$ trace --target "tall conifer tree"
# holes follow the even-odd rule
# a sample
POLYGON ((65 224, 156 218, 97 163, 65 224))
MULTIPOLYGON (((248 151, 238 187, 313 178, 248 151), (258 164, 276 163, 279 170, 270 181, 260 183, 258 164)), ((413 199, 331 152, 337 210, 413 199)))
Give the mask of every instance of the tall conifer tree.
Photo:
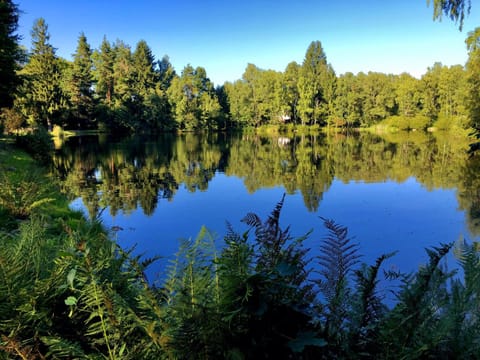
POLYGON ((109 106, 112 104, 112 98, 114 94, 114 74, 115 54, 109 41, 104 37, 100 47, 100 51, 96 52, 95 62, 96 80, 96 92, 100 99, 102 101, 109 106))
POLYGON ((311 123, 317 123, 318 120, 326 115, 325 104, 333 99, 332 81, 336 80, 332 69, 327 63, 327 58, 320 41, 315 41, 310 44, 307 50, 300 72, 298 84, 299 99, 298 106, 299 113, 302 120, 302 124, 311 123), (332 99, 328 99, 331 95, 332 99))
POLYGON ((19 79, 15 71, 18 69, 18 63, 22 57, 22 53, 18 45, 19 37, 15 32, 17 31, 19 12, 17 6, 10 0, 0 0, 0 108, 12 106, 13 97, 16 87, 19 83, 19 79))
POLYGON ((28 105, 34 122, 37 122, 51 129, 56 112, 62 107, 63 95, 60 88, 60 74, 58 66, 58 60, 55 54, 55 50, 49 42, 50 36, 48 32, 48 27, 43 17, 35 21, 31 34, 32 38, 32 47, 30 60, 24 69, 28 79, 26 88, 29 93, 27 95, 31 100, 28 105))
POLYGON ((92 53, 86 37, 82 32, 78 41, 78 45, 74 57, 71 79, 71 101, 73 109, 74 121, 75 126, 82 129, 89 128, 93 122, 94 103, 93 94, 93 78, 92 71, 93 63, 91 57, 92 53))
POLYGON ((155 87, 155 73, 154 68, 155 64, 155 60, 152 52, 146 41, 142 40, 137 43, 133 56, 132 54, 133 59, 134 85, 137 91, 137 93, 141 98, 145 98, 149 91, 155 87))

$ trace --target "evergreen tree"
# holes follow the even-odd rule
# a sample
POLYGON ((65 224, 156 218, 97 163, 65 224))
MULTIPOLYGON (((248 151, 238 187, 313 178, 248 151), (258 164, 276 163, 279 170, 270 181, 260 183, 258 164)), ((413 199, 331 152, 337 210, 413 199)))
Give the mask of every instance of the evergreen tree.
POLYGON ((19 11, 16 5, 10 0, 0 0, 0 86, 0 108, 12 106, 13 96, 19 83, 19 79, 16 73, 18 67, 18 63, 22 57, 22 53, 18 45, 19 37, 16 33, 18 25, 19 11))
POLYGON ((165 92, 170 86, 172 81, 176 75, 175 71, 172 65, 169 60, 169 57, 165 55, 162 59, 158 61, 157 66, 157 72, 158 84, 160 85, 160 89, 165 92))
POLYGON ((155 60, 151 50, 145 41, 142 40, 137 43, 136 48, 132 56, 133 66, 134 85, 137 95, 143 98, 148 94, 149 90, 153 89, 156 81, 155 76, 155 60))
POLYGON ((95 69, 96 89, 96 93, 100 100, 109 106, 112 104, 112 98, 114 94, 114 74, 115 54, 111 45, 105 37, 104 37, 100 47, 100 51, 95 52, 95 69))
POLYGON ((117 40, 114 45, 115 60, 114 65, 114 84, 113 88, 115 89, 114 97, 115 101, 115 108, 121 106, 131 101, 134 97, 133 86, 134 79, 133 74, 133 66, 132 55, 130 46, 119 40, 117 40))
POLYGON ((327 58, 320 41, 315 41, 310 44, 307 50, 301 69, 298 83, 299 99, 298 108, 300 116, 302 120, 302 124, 317 123, 320 118, 326 116, 325 104, 329 102, 330 93, 326 94, 330 89, 329 88, 333 79, 331 75, 332 69, 327 63, 327 58))
POLYGON ((83 129, 91 127, 93 120, 94 107, 93 90, 93 76, 92 71, 93 63, 91 58, 92 54, 91 50, 85 35, 82 32, 78 41, 78 45, 74 57, 70 85, 70 91, 74 126, 80 129, 83 129))
POLYGON ((29 114, 34 123, 38 123, 51 129, 53 125, 53 121, 65 101, 60 86, 60 72, 58 66, 58 60, 53 47, 49 42, 50 36, 48 32, 48 27, 43 17, 35 21, 31 34, 32 38, 32 46, 30 60, 24 69, 24 73, 28 78, 27 83, 25 87, 26 91, 25 96, 29 98, 27 106, 30 109, 29 114))

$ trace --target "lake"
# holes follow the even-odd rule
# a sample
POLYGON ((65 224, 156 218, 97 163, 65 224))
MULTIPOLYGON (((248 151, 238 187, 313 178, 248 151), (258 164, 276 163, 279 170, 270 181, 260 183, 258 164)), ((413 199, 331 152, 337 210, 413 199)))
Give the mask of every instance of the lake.
MULTIPOLYGON (((59 145, 54 157, 54 169, 71 201, 71 207, 84 211, 87 216, 100 218, 121 246, 127 249, 135 247, 134 253, 148 257, 159 255, 163 258, 147 270, 148 280, 162 279, 166 263, 178 251, 179 239, 195 238, 203 225, 216 234, 216 242, 221 248, 227 220, 239 233, 247 228, 240 220, 251 211, 265 219, 285 193, 285 200, 281 216, 283 227, 290 226, 292 235, 296 237, 313 230, 306 243, 313 256, 326 232, 320 217, 332 219, 337 223, 348 227, 350 236, 359 243, 363 261, 372 264, 380 254, 399 251, 386 265, 387 270, 414 271, 428 259, 423 248, 464 239, 477 242, 480 231, 480 160, 467 154, 468 144, 466 139, 442 133, 411 132, 378 136, 367 133, 344 133, 305 135, 205 134, 163 135, 156 137, 131 137, 119 139, 105 135, 74 137, 59 145)), ((455 260, 453 252, 448 261, 450 267, 455 260)))

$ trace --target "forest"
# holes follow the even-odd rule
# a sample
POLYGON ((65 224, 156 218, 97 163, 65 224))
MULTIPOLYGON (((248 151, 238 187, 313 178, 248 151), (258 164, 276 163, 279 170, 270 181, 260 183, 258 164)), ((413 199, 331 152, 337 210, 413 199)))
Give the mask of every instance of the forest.
POLYGON ((371 72, 336 74, 333 65, 328 63, 326 54, 320 41, 313 41, 307 49, 302 64, 290 62, 283 72, 262 69, 248 63, 241 79, 214 86, 203 67, 187 65, 179 74, 166 56, 157 59, 144 39, 138 41, 134 48, 120 40, 111 42, 105 36, 98 49, 92 49, 84 33, 80 34, 72 61, 58 57, 55 48, 51 43, 47 22, 41 17, 34 24, 31 33, 31 48, 18 50, 18 83, 11 100, 11 106, 2 110, 3 126, 9 134, 23 127, 43 126, 51 131, 55 125, 62 129, 79 130, 92 129, 116 133, 120 132, 153 133, 170 131, 223 130, 272 125, 291 128, 300 125, 316 128, 342 127, 365 128, 376 126, 403 130, 436 128, 442 130, 476 128, 480 123, 480 27, 468 33, 466 44, 469 57, 465 65, 446 66, 435 62, 419 80, 407 73, 396 75, 371 72))

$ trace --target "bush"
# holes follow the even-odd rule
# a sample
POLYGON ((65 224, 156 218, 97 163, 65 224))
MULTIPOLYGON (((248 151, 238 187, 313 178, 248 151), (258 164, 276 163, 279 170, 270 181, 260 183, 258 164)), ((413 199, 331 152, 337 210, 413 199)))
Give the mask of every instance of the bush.
POLYGON ((32 157, 43 165, 50 165, 53 148, 53 144, 52 137, 46 129, 42 128, 37 128, 30 134, 20 136, 16 138, 16 145, 23 149, 32 156, 32 157))
POLYGON ((379 125, 389 128, 399 130, 423 130, 427 128, 430 123, 430 119, 426 116, 418 115, 411 117, 394 115, 382 121, 379 125))
POLYGON ((8 134, 13 133, 21 129, 25 122, 25 120, 21 113, 16 110, 12 108, 5 108, 1 110, 0 114, 1 122, 4 129, 0 128, 0 133, 4 131, 8 134))
POLYGON ((469 123, 467 118, 464 116, 448 116, 440 115, 437 120, 433 125, 436 128, 440 130, 466 129, 469 127, 469 123))
POLYGON ((408 118, 408 129, 411 130, 413 129, 418 130, 422 130, 426 129, 429 125, 430 124, 430 120, 428 117, 420 115, 416 115, 416 116, 408 118))

